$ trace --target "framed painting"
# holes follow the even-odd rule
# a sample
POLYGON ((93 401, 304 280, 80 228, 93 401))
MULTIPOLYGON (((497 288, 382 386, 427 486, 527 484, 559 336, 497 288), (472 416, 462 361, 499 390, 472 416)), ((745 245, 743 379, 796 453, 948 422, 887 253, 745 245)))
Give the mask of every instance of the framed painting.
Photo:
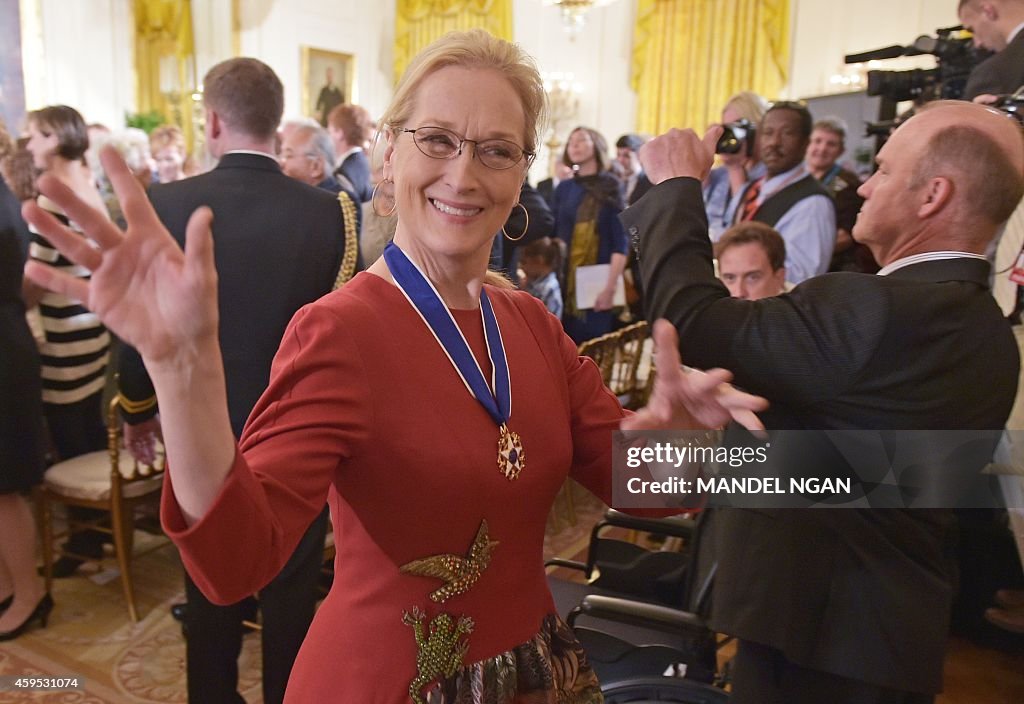
POLYGON ((355 57, 351 54, 343 53, 303 46, 301 50, 302 96, 302 112, 318 121, 321 125, 326 126, 327 116, 334 107, 340 104, 356 102, 355 78, 355 57))

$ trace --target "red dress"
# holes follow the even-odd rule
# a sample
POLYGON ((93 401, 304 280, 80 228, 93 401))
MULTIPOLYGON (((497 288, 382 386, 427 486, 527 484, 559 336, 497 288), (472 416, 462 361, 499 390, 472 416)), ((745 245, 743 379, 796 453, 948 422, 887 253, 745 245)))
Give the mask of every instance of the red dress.
MULTIPOLYGON (((410 688, 425 693, 462 652, 461 663, 497 662, 539 634, 572 639, 549 617, 554 611, 541 559, 546 518, 557 491, 569 474, 608 503, 611 497, 611 435, 625 414, 589 359, 581 359, 556 318, 528 294, 487 287, 506 349, 512 383, 510 429, 521 436, 527 462, 519 478, 511 482, 497 469, 497 425, 466 389, 428 329, 395 286, 365 272, 341 289, 300 310, 288 328, 273 365, 270 384, 250 417, 228 479, 206 517, 187 529, 169 486, 164 495, 163 520, 196 584, 215 602, 232 603, 259 589, 281 569, 303 532, 327 500, 330 505, 337 548, 335 583, 317 614, 293 669, 286 699, 290 702, 398 703, 410 701, 410 688), (429 597, 446 583, 439 578, 401 572, 402 565, 444 554, 472 558, 474 541, 490 557, 473 562, 451 597, 440 603, 429 597), (418 641, 413 625, 419 618, 424 629, 418 641), (485 520, 486 537, 478 539, 485 520)), ((479 310, 453 312, 487 378, 491 378, 479 310)), ((601 701, 585 661, 575 683, 575 702, 601 701)), ((449 701, 435 691, 430 701, 449 701)))

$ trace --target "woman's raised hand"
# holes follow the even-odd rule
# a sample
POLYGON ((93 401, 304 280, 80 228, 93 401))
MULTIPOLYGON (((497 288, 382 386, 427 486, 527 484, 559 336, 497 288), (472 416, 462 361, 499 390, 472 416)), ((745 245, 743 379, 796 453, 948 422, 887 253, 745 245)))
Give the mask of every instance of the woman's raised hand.
POLYGON ((128 225, 124 232, 53 176, 45 175, 39 179, 39 191, 52 200, 93 242, 83 238, 31 201, 23 207, 23 217, 69 259, 93 272, 89 282, 33 260, 24 268, 27 277, 41 286, 82 302, 116 335, 139 351, 152 373, 154 365, 178 367, 189 362, 206 341, 216 343, 218 328, 217 281, 211 232, 212 212, 206 207, 196 210, 188 222, 184 252, 159 220, 144 191, 115 150, 107 146, 99 156, 122 207, 128 225))
POLYGON ((653 333, 655 348, 655 367, 657 375, 651 397, 647 406, 622 421, 622 430, 670 430, 704 428, 721 428, 732 420, 752 431, 763 431, 764 427, 755 412, 768 408, 768 400, 737 390, 730 382, 733 376, 727 370, 721 369, 684 371, 681 365, 678 347, 678 334, 669 321, 661 319, 655 322, 653 333))

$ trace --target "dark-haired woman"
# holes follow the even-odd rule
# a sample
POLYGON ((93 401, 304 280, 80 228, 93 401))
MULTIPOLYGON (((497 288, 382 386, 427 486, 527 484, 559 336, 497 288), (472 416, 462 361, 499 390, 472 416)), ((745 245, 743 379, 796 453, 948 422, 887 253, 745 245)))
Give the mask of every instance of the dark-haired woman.
POLYGON ((617 216, 622 211, 621 184, 608 169, 607 143, 601 134, 587 127, 578 127, 570 134, 563 156, 563 162, 573 168, 574 178, 559 183, 554 196, 555 234, 566 243, 565 300, 563 323, 566 331, 577 344, 610 332, 615 321, 612 310, 616 287, 625 267, 628 243, 625 231, 617 216), (578 268, 597 264, 610 264, 604 285, 591 308, 581 309, 576 302, 578 268))

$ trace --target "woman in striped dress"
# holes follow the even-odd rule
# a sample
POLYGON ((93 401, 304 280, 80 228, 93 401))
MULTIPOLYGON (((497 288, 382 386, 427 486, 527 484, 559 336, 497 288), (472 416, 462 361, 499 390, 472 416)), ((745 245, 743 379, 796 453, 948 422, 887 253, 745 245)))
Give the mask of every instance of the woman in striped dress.
MULTIPOLYGON (((105 327, 81 302, 26 284, 24 297, 29 307, 38 303, 46 340, 40 349, 44 414, 59 458, 63 460, 106 448, 106 438, 102 399, 109 359, 110 337, 105 327)), ((78 196, 103 213, 107 211, 84 158, 89 143, 86 125, 81 115, 72 107, 57 105, 28 113, 28 149, 32 154, 36 168, 53 175, 78 196)), ((41 261, 84 279, 89 278, 90 272, 66 259, 40 234, 33 232, 28 258, 41 261)), ((73 534, 64 549, 86 557, 100 557, 104 534, 90 531, 73 534)), ((68 576, 82 561, 65 556, 55 564, 54 576, 68 576)), ((55 204, 41 195, 37 203, 67 224, 67 219, 55 204)), ((83 520, 95 518, 95 511, 75 508, 73 517, 83 520)), ((80 231, 75 223, 69 223, 73 230, 80 231)))

